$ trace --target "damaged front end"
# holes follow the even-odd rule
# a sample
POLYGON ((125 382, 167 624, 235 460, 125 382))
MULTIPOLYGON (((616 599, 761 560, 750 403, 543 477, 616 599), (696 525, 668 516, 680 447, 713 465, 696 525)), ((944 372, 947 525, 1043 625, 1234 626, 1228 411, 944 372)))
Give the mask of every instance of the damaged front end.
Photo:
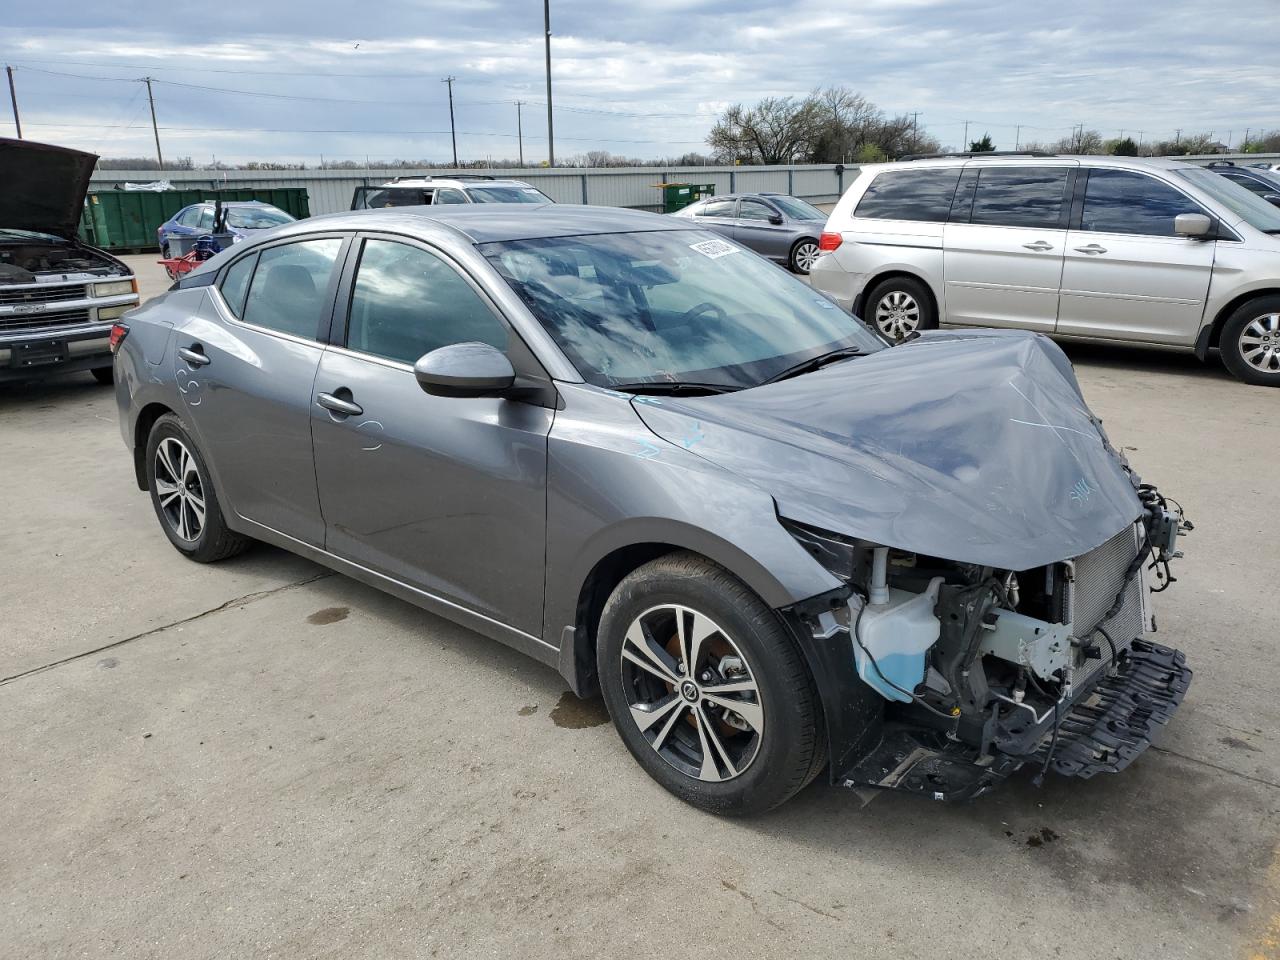
POLYGON ((1147 597, 1173 583, 1168 564, 1179 555, 1175 540, 1192 526, 1153 486, 1139 485, 1143 516, 1085 554, 1025 570, 1006 570, 927 557, 786 522, 793 535, 846 586, 793 608, 793 624, 827 649, 843 650, 860 680, 834 709, 828 703, 833 782, 903 790, 945 800, 977 797, 1026 764, 1078 778, 1122 770, 1150 745, 1180 704, 1192 677, 1182 654, 1148 638, 1156 628, 1147 597))

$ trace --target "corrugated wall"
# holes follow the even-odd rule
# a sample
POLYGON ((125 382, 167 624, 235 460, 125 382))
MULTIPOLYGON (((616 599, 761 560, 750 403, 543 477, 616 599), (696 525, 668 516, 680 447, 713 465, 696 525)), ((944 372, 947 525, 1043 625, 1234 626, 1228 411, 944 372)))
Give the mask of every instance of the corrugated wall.
MULTIPOLYGON (((716 193, 767 191, 792 194, 816 202, 833 202, 838 199, 840 179, 833 165, 797 166, 782 167, 570 168, 484 171, 488 174, 524 180, 539 188, 556 202, 659 209, 661 205, 660 191, 653 185, 668 182, 715 183, 716 193)), ((349 210, 356 187, 382 184, 397 176, 433 175, 446 178, 450 172, 439 170, 422 171, 365 169, 357 170, 204 171, 166 171, 162 175, 180 189, 222 186, 253 187, 302 187, 307 190, 313 215, 349 210)), ((95 171, 90 190, 111 189, 116 183, 157 180, 158 171, 110 171, 95 171)), ((843 183, 848 185, 857 168, 845 168, 843 183)))

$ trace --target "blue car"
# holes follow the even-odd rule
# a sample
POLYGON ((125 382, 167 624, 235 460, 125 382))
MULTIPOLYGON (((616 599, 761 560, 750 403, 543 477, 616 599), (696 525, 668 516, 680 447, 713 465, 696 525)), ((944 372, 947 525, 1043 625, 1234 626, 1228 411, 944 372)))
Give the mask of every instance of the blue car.
MULTIPOLYGON (((293 222, 296 218, 274 206, 260 201, 223 202, 223 207, 226 212, 226 230, 237 243, 262 231, 287 223, 293 222)), ((157 238, 161 253, 165 257, 169 256, 169 238, 175 236, 196 236, 212 233, 214 224, 215 206, 214 202, 202 202, 185 207, 157 228, 157 238)))

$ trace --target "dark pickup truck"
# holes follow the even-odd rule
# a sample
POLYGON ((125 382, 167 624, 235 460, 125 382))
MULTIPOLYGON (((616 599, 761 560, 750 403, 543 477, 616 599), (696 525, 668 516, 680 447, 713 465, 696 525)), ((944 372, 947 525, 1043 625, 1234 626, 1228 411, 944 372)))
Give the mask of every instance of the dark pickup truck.
POLYGON ((96 155, 50 145, 0 138, 0 297, 0 381, 89 369, 104 384, 112 380, 112 358, 108 342, 111 325, 139 303, 137 282, 127 264, 78 240, 76 232, 96 155))

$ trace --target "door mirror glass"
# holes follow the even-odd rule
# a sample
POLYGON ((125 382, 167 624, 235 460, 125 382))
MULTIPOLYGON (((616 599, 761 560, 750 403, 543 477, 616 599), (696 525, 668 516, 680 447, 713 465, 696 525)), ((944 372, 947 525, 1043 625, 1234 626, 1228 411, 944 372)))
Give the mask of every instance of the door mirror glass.
POLYGON ((1212 227, 1211 218, 1203 214, 1191 213, 1185 213, 1176 215, 1174 222, 1174 230, 1177 235, 1192 238, 1202 238, 1208 235, 1212 227))
POLYGON ((513 388, 515 381, 515 371, 508 357, 501 351, 491 345, 477 342, 466 342, 441 347, 422 356, 414 365, 414 374, 420 386, 428 394, 445 397, 483 397, 500 396, 513 388))

